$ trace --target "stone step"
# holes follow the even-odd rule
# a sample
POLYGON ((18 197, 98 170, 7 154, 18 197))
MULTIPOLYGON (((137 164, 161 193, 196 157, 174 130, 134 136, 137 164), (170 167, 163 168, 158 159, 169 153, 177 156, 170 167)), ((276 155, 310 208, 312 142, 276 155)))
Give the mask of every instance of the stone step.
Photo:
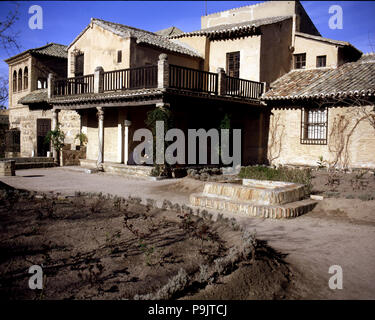
POLYGON ((240 201, 250 201, 265 205, 285 204, 303 199, 305 193, 305 189, 303 185, 293 183, 274 181, 265 181, 249 179, 237 180, 238 183, 209 182, 204 185, 203 195, 218 197, 240 201))
POLYGON ((279 219, 285 219, 297 217, 310 211, 314 208, 317 203, 318 202, 308 199, 301 200, 285 204, 269 205, 260 204, 248 201, 241 201, 220 197, 210 196, 203 193, 195 193, 190 195, 189 199, 191 204, 194 206, 204 207, 204 208, 243 214, 256 217, 279 219))
MULTIPOLYGON (((115 173, 121 175, 127 175, 141 177, 147 177, 151 176, 151 172, 153 168, 152 166, 129 165, 121 164, 120 163, 104 162, 103 167, 104 172, 115 173)), ((95 160, 80 159, 80 163, 81 167, 89 169, 97 169, 97 165, 95 160)))

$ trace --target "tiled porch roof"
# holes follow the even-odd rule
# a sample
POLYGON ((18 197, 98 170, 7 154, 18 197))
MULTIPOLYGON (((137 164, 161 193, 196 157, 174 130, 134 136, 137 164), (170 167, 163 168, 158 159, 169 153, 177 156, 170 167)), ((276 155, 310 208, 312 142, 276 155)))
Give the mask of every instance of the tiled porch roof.
POLYGON ((33 91, 20 99, 19 99, 18 103, 23 104, 27 104, 25 105, 36 103, 46 102, 47 100, 47 89, 41 89, 33 91))
POLYGON ((48 101, 52 104, 80 103, 92 101, 108 100, 126 98, 139 98, 152 95, 157 95, 161 94, 166 90, 155 88, 151 89, 127 90, 114 92, 96 93, 85 94, 75 95, 68 96, 54 97, 48 101))
POLYGON ((304 70, 293 70, 272 83, 270 90, 263 94, 262 100, 285 100, 315 98, 343 97, 359 95, 364 96, 375 96, 375 54, 364 54, 358 61, 344 64, 337 68, 331 68, 304 70))

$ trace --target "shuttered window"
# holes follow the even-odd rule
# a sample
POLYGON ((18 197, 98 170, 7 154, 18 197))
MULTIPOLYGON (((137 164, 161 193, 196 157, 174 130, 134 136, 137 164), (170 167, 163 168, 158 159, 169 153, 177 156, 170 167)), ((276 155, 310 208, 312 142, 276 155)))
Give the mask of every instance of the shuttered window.
POLYGON ((75 56, 75 75, 76 77, 81 76, 83 76, 84 68, 84 55, 83 53, 75 56))
POLYGON ((236 52, 231 52, 226 54, 227 66, 227 72, 228 76, 232 77, 239 78, 240 72, 240 52, 238 51, 236 52))

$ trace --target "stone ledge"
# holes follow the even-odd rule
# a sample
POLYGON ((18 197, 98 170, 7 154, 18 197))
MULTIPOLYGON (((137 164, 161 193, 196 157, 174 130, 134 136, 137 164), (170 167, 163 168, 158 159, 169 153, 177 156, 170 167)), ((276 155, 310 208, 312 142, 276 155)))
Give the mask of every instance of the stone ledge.
POLYGON ((240 213, 255 217, 278 219, 287 219, 296 217, 311 211, 315 206, 317 202, 309 199, 294 202, 282 205, 264 205, 247 202, 243 202, 215 197, 208 197, 202 194, 191 194, 189 198, 190 202, 193 206, 205 207, 205 208, 231 212, 234 213, 240 213))

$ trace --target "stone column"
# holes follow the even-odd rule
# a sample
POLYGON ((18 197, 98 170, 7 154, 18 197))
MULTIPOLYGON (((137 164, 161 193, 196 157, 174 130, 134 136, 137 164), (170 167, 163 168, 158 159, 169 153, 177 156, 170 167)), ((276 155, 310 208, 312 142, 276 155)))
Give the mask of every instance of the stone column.
MULTIPOLYGON (((52 108, 52 130, 56 130, 58 127, 58 110, 54 108, 53 110, 52 108)), ((58 163, 58 154, 53 145, 51 141, 52 155, 53 153, 54 162, 57 163, 58 163)))
POLYGON ((169 69, 168 56, 164 53, 159 55, 158 66, 158 88, 167 88, 169 85, 169 69))
POLYGON ((104 70, 101 66, 97 66, 94 73, 94 93, 102 93, 104 90, 104 70))
POLYGON ((98 153, 97 166, 99 170, 103 170, 103 163, 104 143, 104 111, 102 107, 97 107, 98 113, 97 112, 98 118, 98 153))
POLYGON ((223 68, 219 68, 217 69, 218 77, 218 95, 225 95, 226 93, 226 77, 225 70, 223 68))
POLYGON ((131 124, 131 121, 129 120, 124 120, 124 164, 126 165, 128 164, 129 156, 129 128, 131 124))
POLYGON ((47 85, 47 98, 50 99, 53 97, 54 89, 54 81, 55 79, 54 74, 50 73, 48 74, 47 85))

